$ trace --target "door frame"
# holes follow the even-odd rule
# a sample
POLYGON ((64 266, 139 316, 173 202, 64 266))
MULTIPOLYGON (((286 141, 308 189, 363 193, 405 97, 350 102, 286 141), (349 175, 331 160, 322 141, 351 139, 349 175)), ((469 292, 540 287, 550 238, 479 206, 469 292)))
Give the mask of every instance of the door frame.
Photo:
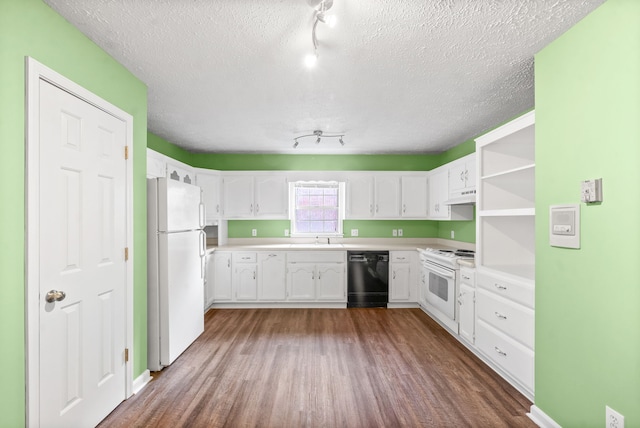
POLYGON ((39 242, 40 236, 39 223, 40 217, 39 190, 39 149, 40 145, 39 118, 40 80, 44 80, 126 123, 126 143, 129 152, 126 164, 126 244, 129 250, 129 256, 126 266, 125 305, 125 342, 130 355, 125 365, 125 398, 129 398, 133 393, 133 363, 134 359, 133 334, 133 294, 134 290, 133 271, 134 264, 133 237, 133 116, 30 57, 25 57, 26 100, 25 104, 26 120, 25 206, 26 218, 26 286, 25 305, 26 337, 25 344, 26 364, 26 426, 40 427, 40 399, 39 395, 40 375, 39 371, 40 363, 39 333, 40 315, 39 290, 39 242))

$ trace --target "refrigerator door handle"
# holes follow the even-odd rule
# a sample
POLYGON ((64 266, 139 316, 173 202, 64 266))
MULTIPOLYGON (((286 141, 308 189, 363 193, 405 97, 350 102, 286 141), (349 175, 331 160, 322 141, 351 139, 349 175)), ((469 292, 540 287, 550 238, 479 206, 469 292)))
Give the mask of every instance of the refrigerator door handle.
POLYGON ((200 228, 204 228, 205 226, 205 207, 204 203, 200 202, 199 205, 199 224, 200 228))
POLYGON ((200 232, 200 238, 201 236, 200 242, 201 274, 201 278, 203 279, 205 278, 205 274, 206 268, 205 263, 206 257, 205 259, 206 253, 206 234, 202 229, 200 232))

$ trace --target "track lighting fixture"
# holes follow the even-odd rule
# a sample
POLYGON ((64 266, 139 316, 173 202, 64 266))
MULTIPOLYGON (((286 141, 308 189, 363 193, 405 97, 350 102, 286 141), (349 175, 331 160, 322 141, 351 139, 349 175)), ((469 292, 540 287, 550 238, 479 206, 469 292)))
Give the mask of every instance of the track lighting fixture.
POLYGON ((345 144, 343 140, 344 134, 326 134, 320 130, 315 130, 312 134, 308 134, 299 136, 294 138, 294 142, 293 149, 297 148, 299 144, 299 139, 309 137, 316 137, 315 143, 318 144, 320 143, 322 138, 338 138, 342 147, 345 144))
POLYGON ((312 68, 316 65, 318 57, 318 42, 316 34, 316 29, 319 21, 320 22, 324 23, 331 28, 335 27, 337 21, 336 16, 327 14, 327 11, 333 6, 333 0, 307 0, 314 9, 314 23, 312 29, 312 35, 313 53, 306 56, 304 61, 307 68, 312 68))

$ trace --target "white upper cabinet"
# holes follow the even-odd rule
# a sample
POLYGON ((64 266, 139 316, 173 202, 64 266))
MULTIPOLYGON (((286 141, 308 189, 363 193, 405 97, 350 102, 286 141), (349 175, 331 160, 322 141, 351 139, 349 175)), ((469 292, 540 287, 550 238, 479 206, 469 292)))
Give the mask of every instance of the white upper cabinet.
POLYGON ((374 195, 373 191, 374 183, 373 176, 369 175, 361 175, 353 174, 347 181, 346 189, 347 197, 346 218, 351 219, 363 219, 372 218, 374 214, 374 195))
POLYGON ((449 193, 448 197, 450 201, 465 201, 471 203, 475 203, 476 197, 476 157, 474 152, 449 164, 449 193))
POLYGON ((427 174, 411 175, 381 174, 377 175, 356 173, 352 173, 347 180, 346 219, 398 219, 402 218, 419 219, 425 219, 427 214, 427 174))
POLYGON ((375 197, 375 203, 374 216, 377 218, 396 218, 400 217, 400 176, 375 176, 375 187, 374 191, 375 197))
POLYGON ((449 206, 444 203, 448 196, 448 167, 444 166, 445 167, 440 167, 432 171, 429 177, 429 189, 428 193, 429 197, 428 212, 428 219, 447 219, 449 216, 449 206))
POLYGON ((401 176, 401 196, 402 200, 401 215, 404 218, 411 218, 424 219, 427 217, 428 207, 428 186, 427 188, 428 182, 426 174, 425 175, 413 176, 401 176))
POLYGON ((216 224, 219 219, 220 219, 222 212, 220 201, 220 177, 217 172, 208 170, 196 169, 196 185, 202 189, 203 198, 203 202, 205 206, 205 223, 208 225, 216 224))
POLYGON ((223 184, 223 214, 225 218, 254 218, 254 176, 246 175, 248 176, 224 176, 222 180, 223 184))
POLYGON ((159 178, 166 177, 166 157, 163 155, 157 152, 147 148, 147 178, 159 178))
POLYGON ((223 175, 223 217, 228 218, 251 218, 274 219, 288 219, 288 193, 286 176, 278 174, 271 175, 223 175))
POLYGON ((270 175, 268 176, 259 176, 255 177, 255 193, 254 197, 255 205, 255 216, 263 218, 288 218, 288 195, 287 180, 285 176, 281 175, 270 175))
POLYGON ((474 209, 473 205, 449 205, 447 202, 449 198, 450 164, 446 164, 431 171, 429 177, 429 190, 428 194, 429 200, 428 218, 434 220, 473 220, 474 209))

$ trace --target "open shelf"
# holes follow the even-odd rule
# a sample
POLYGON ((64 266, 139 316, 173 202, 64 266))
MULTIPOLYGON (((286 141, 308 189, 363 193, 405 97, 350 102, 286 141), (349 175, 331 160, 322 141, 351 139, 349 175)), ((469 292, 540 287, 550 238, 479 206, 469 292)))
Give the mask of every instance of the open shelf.
POLYGON ((478 217, 500 217, 523 216, 535 216, 535 208, 521 208, 517 209, 503 209, 483 210, 479 210, 477 213, 478 217))
POLYGON ((535 281, 535 264, 497 264, 493 265, 489 265, 484 265, 482 269, 487 269, 491 271, 494 271, 499 274, 506 274, 514 277, 518 279, 523 279, 529 281, 535 281))
POLYGON ((480 159, 480 176, 484 177, 498 174, 535 164, 535 149, 534 126, 532 125, 492 142, 483 144, 482 155, 480 159))

